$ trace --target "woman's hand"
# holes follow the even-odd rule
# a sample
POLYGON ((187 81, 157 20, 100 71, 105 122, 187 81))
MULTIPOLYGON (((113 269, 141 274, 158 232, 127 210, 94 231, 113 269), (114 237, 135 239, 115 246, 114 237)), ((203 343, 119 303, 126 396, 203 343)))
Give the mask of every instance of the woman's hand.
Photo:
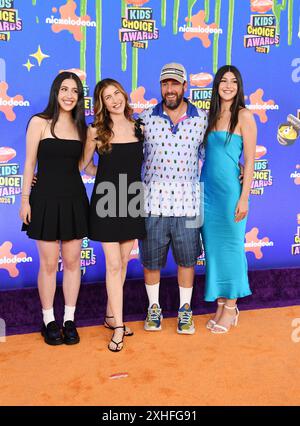
POLYGON ((240 162, 239 164, 240 173, 239 178, 240 184, 243 184, 244 172, 244 167, 240 162))
POLYGON ((38 175, 34 174, 31 184, 32 189, 33 188, 37 182, 38 178, 37 180, 37 176, 38 175))
POLYGON ((243 199, 239 199, 239 200, 236 207, 235 214, 235 222, 239 222, 245 218, 247 216, 249 207, 248 206, 248 200, 243 199))
POLYGON ((97 172, 97 166, 94 165, 93 160, 91 160, 91 161, 85 169, 85 171, 88 175, 92 176, 96 176, 97 172))
POLYGON ((23 198, 21 204, 19 215, 23 223, 24 223, 27 225, 30 223, 31 219, 31 207, 29 203, 29 198, 23 198))

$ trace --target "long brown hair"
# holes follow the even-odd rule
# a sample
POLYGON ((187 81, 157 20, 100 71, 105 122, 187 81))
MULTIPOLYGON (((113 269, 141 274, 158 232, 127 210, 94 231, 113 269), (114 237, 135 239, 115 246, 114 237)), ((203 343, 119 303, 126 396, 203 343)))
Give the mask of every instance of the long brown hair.
POLYGON ((34 115, 51 121, 50 131, 53 137, 57 138, 55 131, 55 126, 58 120, 60 110, 58 100, 58 94, 63 81, 66 79, 73 79, 77 85, 78 95, 78 100, 76 105, 72 111, 72 115, 80 140, 84 146, 86 141, 87 131, 87 126, 85 121, 84 102, 84 94, 82 82, 76 74, 68 71, 65 71, 58 74, 54 80, 51 86, 48 103, 47 107, 43 111, 39 113, 34 115))
POLYGON ((109 112, 105 106, 103 99, 103 92, 107 87, 111 85, 116 87, 123 95, 125 99, 125 105, 124 114, 127 120, 134 122, 133 117, 132 119, 133 109, 130 107, 127 93, 119 82, 115 80, 110 78, 106 78, 98 82, 94 90, 94 121, 92 126, 96 128, 97 140, 97 148, 100 153, 105 153, 110 152, 112 147, 110 142, 115 134, 112 129, 113 123, 109 112))
POLYGON ((221 81, 223 77, 226 72, 232 72, 236 78, 238 87, 236 95, 230 108, 231 116, 228 130, 226 140, 226 142, 229 142, 236 126, 238 122, 238 117, 239 111, 245 107, 244 95, 242 78, 240 73, 238 69, 234 66, 230 65, 225 65, 220 68, 217 72, 214 79, 209 113, 208 118, 208 126, 204 138, 205 143, 210 130, 213 130, 215 126, 221 111, 221 102, 219 92, 219 86, 221 81))

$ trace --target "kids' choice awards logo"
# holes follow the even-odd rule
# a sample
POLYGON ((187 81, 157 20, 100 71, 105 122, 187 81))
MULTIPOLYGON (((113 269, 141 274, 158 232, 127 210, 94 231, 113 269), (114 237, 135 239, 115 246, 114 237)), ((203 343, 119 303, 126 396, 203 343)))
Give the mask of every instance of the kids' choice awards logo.
POLYGON ((83 86, 84 92, 84 104, 85 116, 92 116, 94 115, 94 111, 93 98, 94 97, 90 96, 90 90, 88 86, 83 86))
POLYGON ((276 33, 276 17, 272 14, 258 15, 260 14, 253 14, 250 18, 250 22, 247 26, 247 33, 244 37, 244 48, 254 48, 257 53, 269 53, 270 49, 270 46, 279 45, 279 41, 280 39, 279 34, 276 33))
MULTIPOLYGON (((89 247, 89 240, 88 238, 84 238, 82 242, 81 251, 81 258, 80 256, 81 262, 81 271, 83 276, 86 272, 86 268, 90 266, 92 266, 96 264, 96 255, 95 255, 93 247, 89 247)), ((63 261, 60 253, 58 264, 58 271, 63 271, 63 261)))
POLYGON ((22 30, 23 26, 22 20, 18 16, 18 10, 14 8, 14 0, 0 0, 0 41, 9 41, 10 39, 11 32, 20 31, 22 30))
POLYGON ((9 241, 5 241, 0 247, 0 270, 2 269, 6 270, 11 278, 15 278, 15 277, 19 276, 19 271, 17 265, 21 263, 30 263, 33 261, 32 257, 27 257, 26 252, 20 252, 14 255, 11 251, 13 244, 9 241))
POLYGON ((204 248, 201 254, 197 259, 197 266, 205 266, 206 262, 205 264, 205 255, 204 248))
POLYGON ((0 147, 0 204, 14 204, 16 200, 16 196, 21 193, 22 184, 23 180, 23 176, 19 174, 19 170, 20 166, 18 163, 9 163, 16 155, 16 151, 9 147, 0 147))
POLYGON ((190 92, 190 100, 197 108, 205 110, 209 110, 210 106, 210 102, 212 93, 212 88, 207 86, 211 84, 213 80, 213 76, 210 74, 205 72, 201 72, 196 74, 190 74, 189 78, 191 87, 190 92))
POLYGON ((148 46, 148 41, 155 40, 159 39, 159 31, 156 27, 156 22, 153 18, 153 8, 127 7, 125 16, 121 18, 121 29, 119 29, 119 38, 121 43, 131 42, 133 47, 142 49, 146 49, 148 46))
POLYGON ((297 228, 296 233, 294 236, 294 242, 291 247, 291 254, 294 255, 300 255, 300 213, 298 213, 297 217, 297 221, 298 225, 297 228))
POLYGON ((257 145, 256 150, 255 160, 254 167, 254 175, 251 188, 251 195, 263 195, 266 187, 272 186, 273 182, 271 171, 269 167, 268 160, 262 157, 267 153, 267 149, 263 146, 257 145))

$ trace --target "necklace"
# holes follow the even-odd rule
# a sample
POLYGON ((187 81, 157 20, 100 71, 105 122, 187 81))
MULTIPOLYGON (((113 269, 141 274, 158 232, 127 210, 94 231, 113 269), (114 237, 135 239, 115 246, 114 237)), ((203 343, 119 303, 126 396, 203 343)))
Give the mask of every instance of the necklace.
MULTIPOLYGON (((182 107, 177 111, 176 115, 175 113, 174 115, 169 113, 168 115, 169 115, 172 121, 175 125, 177 124, 178 120, 183 114, 183 109, 182 107)), ((184 107, 185 109, 185 104, 184 107)))

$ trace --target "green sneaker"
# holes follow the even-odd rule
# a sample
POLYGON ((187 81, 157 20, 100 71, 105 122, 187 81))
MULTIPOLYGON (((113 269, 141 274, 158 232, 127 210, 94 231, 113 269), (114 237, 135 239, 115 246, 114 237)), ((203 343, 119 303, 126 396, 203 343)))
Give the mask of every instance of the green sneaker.
POLYGON ((178 320, 177 333, 182 334, 194 334, 195 332, 194 322, 193 320, 192 311, 189 304, 187 303, 186 303, 179 309, 178 314, 178 320))
POLYGON ((153 304, 148 310, 147 317, 144 323, 144 329, 147 331, 160 331, 162 327, 161 328, 162 315, 162 311, 158 304, 153 304))

